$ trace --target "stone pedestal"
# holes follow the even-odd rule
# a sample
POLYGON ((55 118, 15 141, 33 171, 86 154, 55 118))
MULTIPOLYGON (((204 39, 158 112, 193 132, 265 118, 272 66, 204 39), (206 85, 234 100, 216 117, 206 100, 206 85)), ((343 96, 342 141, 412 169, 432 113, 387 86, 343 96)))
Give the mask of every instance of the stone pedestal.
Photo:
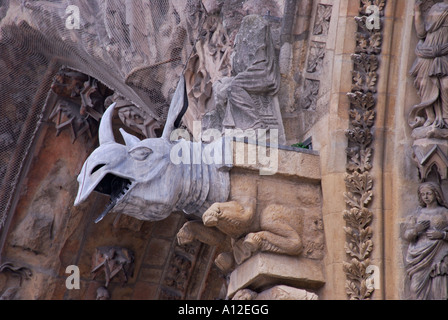
POLYGON ((275 285, 281 284, 297 288, 312 290, 320 289, 325 283, 321 262, 301 257, 296 257, 267 253, 259 253, 237 267, 230 275, 230 282, 228 288, 228 297, 231 298, 240 290, 247 288, 257 292, 263 291, 275 285))

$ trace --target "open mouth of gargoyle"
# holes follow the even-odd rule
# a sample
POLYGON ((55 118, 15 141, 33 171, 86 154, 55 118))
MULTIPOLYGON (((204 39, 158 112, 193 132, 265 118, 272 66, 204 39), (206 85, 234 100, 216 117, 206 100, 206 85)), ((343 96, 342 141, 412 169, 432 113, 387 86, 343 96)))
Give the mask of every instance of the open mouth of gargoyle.
POLYGON ((101 214, 95 221, 96 224, 103 219, 120 201, 122 201, 125 196, 129 191, 133 183, 128 179, 119 177, 109 173, 104 177, 96 187, 94 191, 110 196, 110 201, 101 214))

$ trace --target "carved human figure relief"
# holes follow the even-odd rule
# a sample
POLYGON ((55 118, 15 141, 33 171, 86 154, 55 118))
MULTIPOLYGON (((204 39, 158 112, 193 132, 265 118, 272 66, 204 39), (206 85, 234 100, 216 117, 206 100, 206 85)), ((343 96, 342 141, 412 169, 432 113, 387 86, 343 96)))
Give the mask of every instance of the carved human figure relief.
POLYGON ((411 298, 421 300, 448 300, 448 205, 445 201, 443 194, 439 185, 432 182, 427 182, 420 185, 418 191, 419 207, 414 214, 409 217, 403 236, 409 243, 405 260, 407 276, 409 277, 411 298))
MULTIPOLYGON (((448 0, 434 4, 429 10, 425 16, 422 9, 425 1, 417 0, 415 6, 415 26, 417 35, 420 40, 415 51, 417 58, 409 73, 415 78, 414 84, 422 101, 412 107, 409 116, 409 124, 413 129, 418 128, 424 128, 425 132, 435 129, 439 131, 448 128, 448 0)), ((447 134, 440 133, 444 136, 447 134)))
POLYGON ((231 76, 222 78, 213 84, 213 92, 215 108, 204 116, 202 126, 206 129, 213 128, 224 131, 226 129, 278 129, 280 143, 285 144, 285 134, 277 96, 280 86, 280 74, 269 24, 260 15, 248 15, 243 20, 239 31, 235 39, 235 44, 231 59, 232 67, 231 76))

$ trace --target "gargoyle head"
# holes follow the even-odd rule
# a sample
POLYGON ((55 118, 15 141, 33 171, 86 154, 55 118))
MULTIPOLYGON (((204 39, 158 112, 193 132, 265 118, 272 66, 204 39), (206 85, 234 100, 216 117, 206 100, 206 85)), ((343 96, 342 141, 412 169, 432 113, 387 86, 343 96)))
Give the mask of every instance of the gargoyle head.
POLYGON ((209 192, 209 187, 213 181, 226 181, 225 173, 218 173, 211 167, 205 168, 201 165, 194 167, 187 164, 175 164, 170 158, 170 150, 178 143, 194 144, 186 141, 170 141, 170 135, 179 119, 185 111, 187 103, 185 96, 185 83, 182 77, 172 100, 162 138, 152 138, 141 140, 134 136, 127 133, 122 129, 119 129, 125 141, 124 145, 116 142, 114 136, 112 128, 112 120, 115 104, 107 108, 100 122, 99 135, 99 141, 100 145, 86 160, 78 177, 79 187, 74 205, 78 205, 86 200, 93 191, 105 194, 110 196, 110 203, 96 221, 100 221, 108 212, 112 211, 132 216, 140 220, 158 221, 164 219, 174 211, 190 208, 195 201, 202 205, 206 201, 209 194, 219 194, 218 198, 212 200, 221 200, 227 197, 228 189, 225 182, 225 187, 221 193, 209 192))

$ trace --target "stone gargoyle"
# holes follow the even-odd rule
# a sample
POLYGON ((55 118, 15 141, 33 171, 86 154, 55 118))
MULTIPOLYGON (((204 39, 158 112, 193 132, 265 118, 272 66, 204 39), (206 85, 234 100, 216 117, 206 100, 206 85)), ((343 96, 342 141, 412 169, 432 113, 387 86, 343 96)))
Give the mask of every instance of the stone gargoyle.
MULTIPOLYGON (((188 161, 185 157, 189 150, 192 158, 196 153, 201 153, 206 146, 199 142, 171 139, 175 134, 175 124, 188 105, 185 95, 185 81, 182 76, 173 97, 162 137, 141 140, 121 129, 120 130, 126 145, 116 142, 112 127, 112 120, 115 104, 107 108, 100 123, 99 134, 99 146, 86 160, 78 177, 79 187, 75 202, 75 206, 85 201, 93 191, 105 194, 110 196, 110 203, 95 222, 99 222, 108 212, 122 213, 141 220, 150 221, 156 221, 163 220, 175 211, 183 211, 188 214, 193 214, 200 217, 213 203, 226 201, 229 195, 229 165, 219 161, 188 161), (182 150, 183 161, 179 162, 179 150, 182 150)), ((214 142, 217 146, 224 139, 214 142)))
POLYGON ((140 220, 157 221, 168 217, 172 212, 181 211, 196 217, 192 223, 187 223, 178 234, 178 243, 183 244, 196 240, 213 245, 230 237, 232 244, 234 261, 240 264, 257 251, 266 251, 290 255, 299 255, 303 248, 297 225, 297 217, 291 209, 272 204, 260 213, 256 214, 257 200, 241 193, 238 197, 231 197, 230 186, 230 171, 233 159, 232 151, 231 140, 227 137, 220 137, 207 145, 182 139, 176 140, 175 124, 186 108, 185 83, 182 77, 173 96, 162 137, 140 140, 120 129, 125 145, 116 142, 112 128, 113 105, 106 109, 100 124, 99 133, 100 145, 86 160, 78 177, 79 187, 75 205, 82 203, 94 191, 110 196, 110 203, 96 221, 100 221, 109 211, 131 216, 140 220), (202 154, 199 161, 194 161, 198 152, 202 154), (214 144, 213 154, 206 152, 214 144), (179 161, 179 151, 182 151, 182 161, 179 161))

